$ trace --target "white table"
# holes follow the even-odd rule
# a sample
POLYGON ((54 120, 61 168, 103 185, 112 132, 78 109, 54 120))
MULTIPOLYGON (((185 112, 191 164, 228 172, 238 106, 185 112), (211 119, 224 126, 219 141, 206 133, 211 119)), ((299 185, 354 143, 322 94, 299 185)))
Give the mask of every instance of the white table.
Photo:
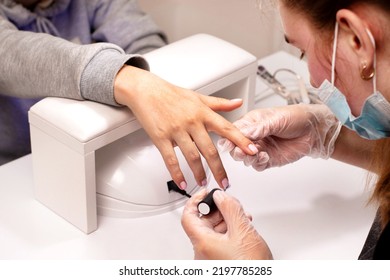
MULTIPOLYGON (((357 259, 375 214, 375 208, 366 206, 370 194, 365 185, 367 171, 335 161, 305 158, 293 164, 280 168, 274 168, 260 173, 232 160, 228 154, 223 154, 222 158, 232 186, 229 192, 237 197, 248 211, 253 215, 253 224, 267 241, 277 259, 357 259)), ((0 259, 189 259, 193 257, 192 247, 180 224, 182 208, 160 215, 144 218, 126 219, 98 216, 99 229, 91 234, 86 235, 39 203, 34 198, 32 190, 33 181, 31 157, 29 155, 0 167, 0 259)), ((277 53, 259 61, 273 71, 279 67, 287 67, 295 70, 307 78, 305 64, 297 59, 285 53, 277 53)), ((259 83, 256 91, 264 97, 256 106, 260 107, 280 104, 281 100, 275 96, 270 96, 265 86, 259 83)))

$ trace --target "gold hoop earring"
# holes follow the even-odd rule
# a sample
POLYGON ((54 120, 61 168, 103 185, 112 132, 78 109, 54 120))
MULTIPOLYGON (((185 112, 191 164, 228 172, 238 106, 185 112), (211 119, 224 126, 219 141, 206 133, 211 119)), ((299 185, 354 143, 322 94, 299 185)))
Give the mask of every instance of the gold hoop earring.
POLYGON ((364 80, 370 80, 374 77, 375 73, 374 69, 369 75, 365 75, 365 71, 366 71, 368 67, 366 63, 364 63, 362 67, 362 69, 360 73, 361 78, 364 80))

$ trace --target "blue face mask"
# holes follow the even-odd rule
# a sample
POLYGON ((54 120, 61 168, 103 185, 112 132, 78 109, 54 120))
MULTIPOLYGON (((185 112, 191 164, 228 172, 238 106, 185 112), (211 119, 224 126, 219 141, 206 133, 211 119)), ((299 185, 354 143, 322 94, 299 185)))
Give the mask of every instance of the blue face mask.
MULTIPOLYGON (((390 137, 390 103, 383 97, 381 93, 376 90, 376 77, 374 76, 373 81, 374 93, 368 97, 364 103, 360 117, 354 117, 345 97, 334 85, 335 62, 338 32, 338 25, 336 22, 334 45, 333 45, 332 68, 332 82, 325 80, 318 89, 319 98, 326 104, 339 120, 342 124, 352 130, 356 131, 361 137, 372 140, 390 137)), ((367 30, 368 33, 375 47, 375 42, 370 32, 367 30)), ((374 57, 374 72, 376 69, 376 57, 374 57)))

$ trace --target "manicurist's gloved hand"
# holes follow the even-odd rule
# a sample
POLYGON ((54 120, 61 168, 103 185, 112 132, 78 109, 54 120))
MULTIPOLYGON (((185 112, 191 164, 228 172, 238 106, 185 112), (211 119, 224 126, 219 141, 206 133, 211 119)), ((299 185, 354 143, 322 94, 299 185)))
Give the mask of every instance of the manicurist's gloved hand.
POLYGON ((226 139, 220 139, 218 143, 219 148, 224 151, 229 151, 232 157, 238 161, 243 161, 245 165, 250 166, 259 171, 276 166, 281 166, 296 161, 305 156, 328 159, 332 154, 334 149, 334 144, 341 129, 341 125, 334 115, 325 105, 319 104, 300 104, 281 107, 252 110, 234 124, 243 134, 254 142, 256 147, 260 151, 255 155, 248 155, 230 141, 226 139))
POLYGON ((200 154, 204 157, 216 181, 221 188, 226 188, 229 184, 228 178, 217 150, 208 134, 209 130, 228 139, 246 153, 253 155, 256 151, 252 142, 247 138, 231 123, 214 111, 230 111, 242 106, 242 100, 230 100, 202 95, 187 89, 180 88, 171 84, 147 71, 132 66, 124 66, 117 75, 115 82, 115 98, 118 103, 129 107, 159 150, 169 171, 172 178, 180 188, 185 189, 187 184, 180 167, 173 146, 178 146, 182 152, 192 171, 199 186, 207 184, 205 171, 203 167, 200 154))
POLYGON ((193 245, 195 259, 272 259, 272 255, 267 245, 263 239, 254 228, 249 217, 245 213, 239 201, 223 191, 215 191, 213 197, 218 210, 206 216, 200 216, 196 205, 206 196, 208 190, 202 189, 194 195, 187 203, 184 209, 182 217, 182 225, 193 245))

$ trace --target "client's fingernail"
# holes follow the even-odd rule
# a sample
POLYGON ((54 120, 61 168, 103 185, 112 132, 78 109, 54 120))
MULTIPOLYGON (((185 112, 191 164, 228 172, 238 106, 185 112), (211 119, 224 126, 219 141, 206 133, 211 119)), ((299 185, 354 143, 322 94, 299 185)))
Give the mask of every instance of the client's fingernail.
POLYGON ((225 190, 229 188, 230 186, 229 182, 227 178, 226 178, 222 180, 222 185, 225 190))
POLYGON ((253 144, 251 144, 247 147, 254 153, 258 153, 259 152, 255 145, 253 144))
POLYGON ((187 183, 184 181, 182 181, 179 186, 181 188, 179 189, 185 190, 187 187, 187 183))
POLYGON ((207 182, 208 184, 207 179, 204 179, 201 183, 202 188, 203 187, 207 186, 207 182))

